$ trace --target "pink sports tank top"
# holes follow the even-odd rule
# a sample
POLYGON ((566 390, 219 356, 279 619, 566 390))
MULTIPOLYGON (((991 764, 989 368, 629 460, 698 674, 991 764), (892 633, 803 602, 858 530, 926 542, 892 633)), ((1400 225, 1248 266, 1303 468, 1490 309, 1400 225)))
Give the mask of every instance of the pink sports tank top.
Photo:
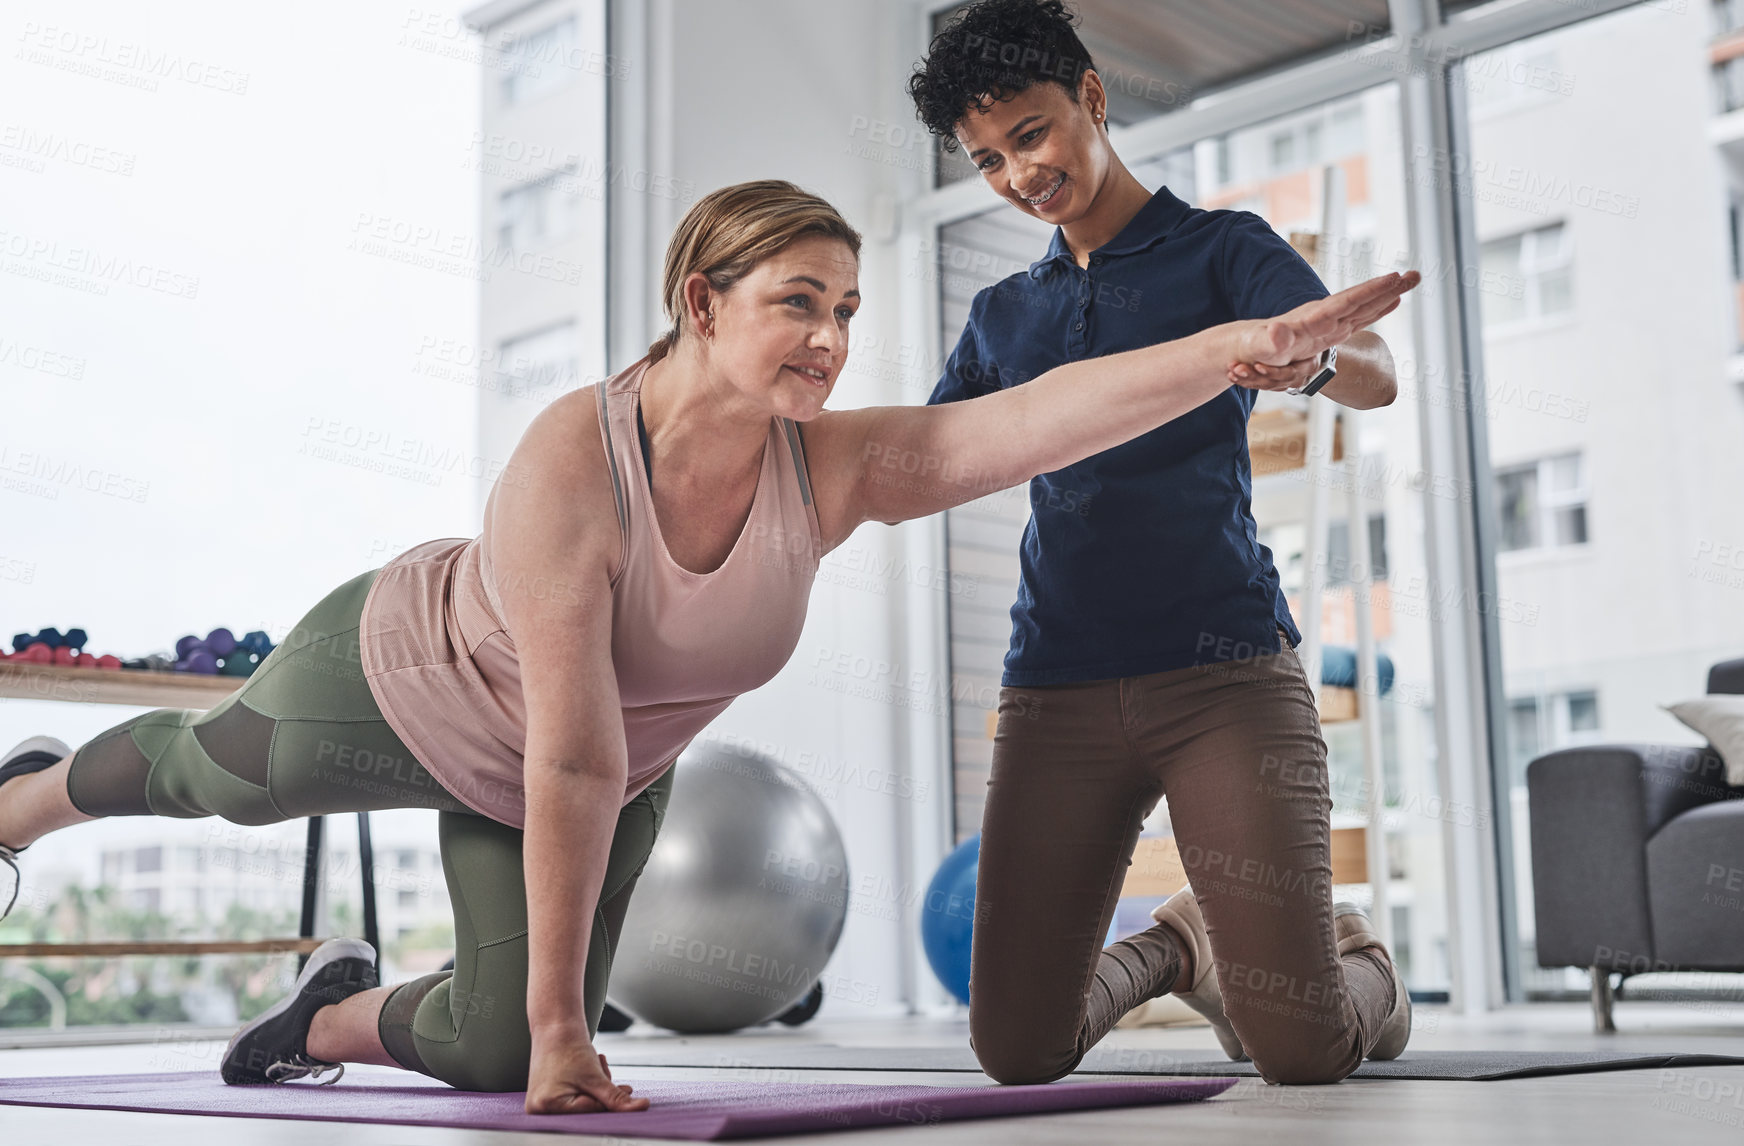
MULTIPOLYGON (((797 427, 790 419, 772 418, 752 507, 736 544, 720 568, 699 575, 676 564, 667 551, 655 514, 638 434, 640 391, 646 358, 597 386, 601 429, 623 542, 622 561, 612 575, 612 652, 628 751, 626 804, 672 764, 685 746, 738 695, 768 682, 783 666, 798 643, 819 558, 820 533, 797 427)), ((387 722, 439 783, 474 810, 512 827, 525 828, 524 769, 526 714, 514 637, 505 624, 490 564, 488 530, 475 539, 446 539, 418 545, 385 565, 366 598, 361 625, 362 662, 369 686, 387 722)))

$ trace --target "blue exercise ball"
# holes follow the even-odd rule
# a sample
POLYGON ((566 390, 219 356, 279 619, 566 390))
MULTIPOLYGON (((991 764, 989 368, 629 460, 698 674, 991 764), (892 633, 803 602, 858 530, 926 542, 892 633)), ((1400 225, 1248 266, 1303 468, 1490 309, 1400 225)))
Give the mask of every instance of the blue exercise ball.
MULTIPOLYGON (((1357 688, 1357 650, 1349 646, 1329 645, 1322 649, 1322 664, 1321 677, 1323 685, 1347 688, 1357 688)), ((1386 653, 1377 653, 1377 683, 1376 695, 1384 696, 1389 693, 1394 681, 1395 671, 1391 658, 1386 653)))
POLYGON ((928 887, 922 906, 921 927, 923 947, 931 968, 944 986, 963 1003, 969 1003, 972 937, 980 836, 976 834, 963 842, 944 859, 928 887))

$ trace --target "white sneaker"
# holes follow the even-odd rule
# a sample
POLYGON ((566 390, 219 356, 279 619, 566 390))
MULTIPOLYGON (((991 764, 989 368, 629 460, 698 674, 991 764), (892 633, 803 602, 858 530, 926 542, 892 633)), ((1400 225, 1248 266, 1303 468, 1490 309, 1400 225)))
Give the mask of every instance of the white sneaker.
POLYGON ((64 742, 54 737, 38 736, 27 738, 0 756, 0 785, 13 776, 36 771, 53 765, 71 754, 71 748, 64 742))
POLYGON ((1177 988, 1173 993, 1195 1011, 1206 1018, 1228 1057, 1236 1061, 1246 1061, 1249 1057, 1226 1017, 1208 938, 1199 906, 1190 888, 1184 888, 1151 912, 1154 920, 1167 926, 1179 936, 1192 961, 1193 981, 1184 988, 1177 988))
POLYGON ((1407 988, 1390 954, 1374 932, 1372 922, 1364 909, 1353 903, 1334 903, 1334 929, 1338 952, 1342 956, 1366 947, 1374 947, 1381 953, 1392 975, 1395 997, 1394 1007, 1384 1021, 1374 1044, 1366 1056, 1372 1060, 1383 1061, 1397 1058, 1405 1048, 1411 1032, 1411 1005, 1407 988))
MULTIPOLYGON (((24 740, 0 757, 0 785, 17 776, 37 772, 52 766, 72 753, 70 747, 56 738, 39 736, 24 740)), ((0 913, 0 921, 11 913, 21 889, 22 875, 15 858, 30 845, 15 848, 0 843, 0 863, 4 863, 12 869, 14 885, 7 905, 0 913)))

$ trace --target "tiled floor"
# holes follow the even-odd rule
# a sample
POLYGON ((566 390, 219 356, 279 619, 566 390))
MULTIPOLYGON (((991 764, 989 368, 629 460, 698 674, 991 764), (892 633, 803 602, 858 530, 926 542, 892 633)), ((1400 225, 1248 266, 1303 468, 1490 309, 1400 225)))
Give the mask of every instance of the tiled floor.
MULTIPOLYGON (((1583 1146, 1744 1143, 1744 1067, 1711 1067, 1674 1071, 1645 1070, 1499 1082, 1348 1081, 1332 1087, 1270 1088, 1250 1079, 1208 1103, 948 1123, 779 1139, 786 1143, 1000 1143, 1004 1146, 1065 1142, 1081 1146, 1180 1141, 1199 1145, 1275 1141, 1292 1145, 1375 1143, 1579 1143, 1583 1146)), ((1744 1053, 1744 1008, 1731 1004, 1620 1004, 1618 1035, 1595 1037, 1585 1007, 1546 1004, 1470 1018, 1420 1006, 1412 1046, 1423 1049, 1580 1049, 1744 1053)), ((117 1146, 186 1146, 191 1142, 304 1145, 317 1138, 325 1146, 550 1143, 548 1136, 383 1125, 206 1118, 0 1105, 0 1144, 101 1143, 117 1146)), ((915 1019, 820 1021, 795 1030, 773 1026, 733 1035, 689 1038, 686 1049, 732 1054, 735 1049, 783 1042, 878 1046, 967 1045, 964 1020, 915 1019)), ((222 1039, 206 1043, 0 1050, 0 1076, 202 1070, 222 1048, 222 1039)), ((1103 1045, 1215 1054, 1214 1042, 1202 1028, 1116 1030, 1103 1045)), ((853 1081, 948 1085, 992 1085, 980 1075, 834 1071, 780 1072, 780 1080, 853 1081)), ((616 1068, 619 1078, 758 1080, 757 1069, 616 1068)), ((634 1030, 598 1040, 606 1056, 654 1053, 679 1041, 677 1036, 634 1030)))

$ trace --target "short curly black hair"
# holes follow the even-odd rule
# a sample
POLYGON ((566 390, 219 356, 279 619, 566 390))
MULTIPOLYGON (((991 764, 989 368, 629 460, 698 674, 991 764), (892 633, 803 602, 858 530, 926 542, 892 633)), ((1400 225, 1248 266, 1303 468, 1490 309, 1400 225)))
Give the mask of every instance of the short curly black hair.
POLYGON ((1095 66, 1073 27, 1078 17, 1060 0, 980 0, 956 15, 930 43, 928 54, 908 80, 908 90, 915 103, 918 118, 941 139, 947 152, 956 150, 955 126, 971 108, 984 108, 990 100, 1006 100, 1040 82, 1056 82, 1076 102, 1082 75, 1095 66))

